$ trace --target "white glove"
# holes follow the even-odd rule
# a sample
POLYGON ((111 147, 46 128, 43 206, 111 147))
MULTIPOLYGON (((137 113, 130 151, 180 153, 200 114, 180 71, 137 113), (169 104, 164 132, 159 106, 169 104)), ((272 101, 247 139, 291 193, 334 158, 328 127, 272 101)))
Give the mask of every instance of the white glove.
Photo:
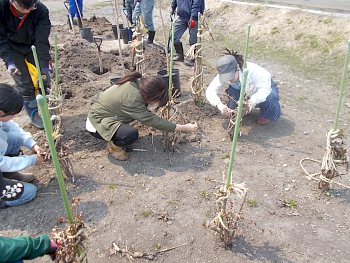
POLYGON ((233 111, 230 109, 225 105, 221 103, 219 103, 218 105, 217 103, 217 108, 219 109, 221 113, 225 115, 228 115, 233 111))

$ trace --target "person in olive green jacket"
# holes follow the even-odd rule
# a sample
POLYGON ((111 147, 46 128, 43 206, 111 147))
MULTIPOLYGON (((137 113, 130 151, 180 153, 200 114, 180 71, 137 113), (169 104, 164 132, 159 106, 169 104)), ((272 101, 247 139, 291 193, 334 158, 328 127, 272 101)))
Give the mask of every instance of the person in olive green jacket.
POLYGON ((56 251, 58 247, 55 242, 51 240, 47 235, 40 235, 35 238, 28 236, 20 236, 12 238, 8 238, 0 236, 0 263, 20 263, 24 259, 33 259, 48 254, 53 259, 56 251))
POLYGON ((196 132, 198 128, 197 123, 193 124, 189 123, 184 125, 176 124, 162 118, 155 114, 147 108, 148 103, 156 105, 156 110, 166 105, 169 99, 168 92, 168 88, 166 83, 160 76, 151 76, 143 77, 140 73, 135 71, 116 81, 112 87, 94 96, 87 120, 86 127, 93 137, 108 141, 107 148, 109 152, 115 159, 123 161, 127 160, 128 156, 122 147, 132 145, 138 138, 138 130, 129 125, 130 122, 137 120, 146 125, 169 132, 176 131, 196 132))

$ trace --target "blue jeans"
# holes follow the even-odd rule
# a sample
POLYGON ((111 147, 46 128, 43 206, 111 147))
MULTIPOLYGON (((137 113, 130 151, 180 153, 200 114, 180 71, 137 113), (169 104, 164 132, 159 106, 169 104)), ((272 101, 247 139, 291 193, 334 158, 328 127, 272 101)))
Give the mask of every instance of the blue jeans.
MULTIPOLYGON (((260 116, 271 121, 276 122, 279 117, 280 117, 282 113, 279 102, 279 93, 277 84, 271 79, 271 88, 272 88, 271 92, 267 97, 265 101, 260 103, 256 105, 256 108, 260 108, 260 116)), ((240 98, 240 90, 235 89, 231 86, 229 86, 226 90, 226 92, 229 96, 229 100, 227 104, 227 105, 230 109, 234 109, 238 107, 237 101, 238 102, 240 98)))
POLYGON ((23 184, 23 193, 19 199, 12 201, 5 201, 6 206, 8 206, 8 207, 20 205, 30 201, 35 197, 37 189, 35 185, 28 183, 24 182, 20 182, 23 184))
POLYGON ((137 19, 141 14, 142 13, 143 15, 145 26, 148 31, 155 31, 154 25, 153 22, 153 10, 155 2, 155 0, 141 0, 141 2, 137 2, 136 7, 135 5, 134 11, 132 16, 132 20, 135 25, 137 19))
POLYGON ((22 145, 22 137, 20 133, 19 132, 11 131, 6 133, 8 138, 7 139, 8 147, 6 151, 5 156, 13 156, 18 154, 22 145))

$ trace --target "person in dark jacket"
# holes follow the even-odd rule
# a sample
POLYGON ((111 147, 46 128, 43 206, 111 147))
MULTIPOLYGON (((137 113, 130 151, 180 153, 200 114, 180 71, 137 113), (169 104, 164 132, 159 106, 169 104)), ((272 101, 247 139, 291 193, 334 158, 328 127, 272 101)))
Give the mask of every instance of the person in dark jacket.
POLYGON ((35 238, 28 236, 21 236, 10 238, 0 236, 0 263, 23 263, 23 259, 28 260, 37 258, 47 254, 50 255, 51 259, 55 259, 55 253, 58 248, 57 244, 46 235, 40 235, 35 238))
POLYGON ((86 124, 86 128, 95 138, 102 139, 109 141, 107 148, 112 157, 118 160, 124 161, 128 159, 128 155, 121 147, 132 145, 138 138, 138 130, 129 125, 132 121, 137 120, 146 125, 169 132, 175 131, 196 132, 198 128, 196 124, 189 123, 184 125, 176 124, 160 117, 152 112, 147 107, 148 104, 153 104, 157 106, 156 110, 160 107, 165 106, 169 100, 167 83, 161 77, 157 76, 151 76, 143 77, 140 73, 135 71, 127 75, 123 78, 115 82, 113 86, 103 92, 101 92, 94 96, 86 124))
POLYGON ((48 38, 50 33, 51 25, 49 18, 49 12, 46 6, 42 3, 36 0, 0 0, 0 56, 6 64, 9 73, 13 78, 16 84, 16 87, 24 98, 24 106, 32 124, 40 129, 44 128, 42 120, 38 112, 37 103, 35 97, 35 90, 25 59, 30 63, 35 65, 31 47, 35 45, 41 70, 44 79, 44 85, 47 89, 50 83, 49 62, 51 59, 49 52, 50 46, 48 38))
MULTIPOLYGON (((197 44, 198 19, 198 13, 204 14, 205 4, 205 0, 172 0, 171 5, 171 17, 175 16, 175 10, 178 16, 175 21, 174 42, 174 46, 177 56, 172 60, 177 61, 184 61, 184 52, 182 43, 180 40, 186 30, 189 29, 189 42, 190 46, 197 44)), ((194 58, 191 58, 189 61, 185 62, 185 65, 193 67, 194 65, 194 58)), ((169 42, 172 37, 170 33, 169 42)))

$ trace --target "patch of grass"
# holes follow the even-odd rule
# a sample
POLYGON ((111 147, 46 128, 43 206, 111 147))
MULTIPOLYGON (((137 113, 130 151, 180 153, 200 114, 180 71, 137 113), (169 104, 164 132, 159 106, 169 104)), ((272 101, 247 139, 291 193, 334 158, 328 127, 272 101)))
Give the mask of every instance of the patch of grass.
POLYGON ((144 218, 145 216, 145 218, 149 216, 152 212, 151 210, 143 210, 145 211, 141 211, 143 212, 141 213, 144 218))
POLYGON ((172 205, 176 203, 176 201, 172 200, 168 200, 168 204, 172 205))
POLYGON ((201 190, 200 193, 200 195, 207 199, 209 198, 209 193, 204 190, 201 190))
POLYGON ((161 247, 160 243, 155 243, 153 246, 155 250, 159 250, 161 247))
POLYGON ((327 196, 332 196, 332 190, 330 189, 327 190, 322 193, 327 196))
POLYGON ((256 199, 252 198, 251 198, 247 200, 248 206, 254 207, 258 204, 257 203, 256 199))
POLYGON ((299 33, 297 34, 296 34, 294 39, 297 40, 299 40, 303 35, 303 33, 299 33))
POLYGON ((251 13, 251 14, 256 15, 258 15, 259 10, 260 12, 261 6, 256 6, 251 13))
POLYGON ((302 96, 297 99, 302 100, 308 99, 307 98, 307 96, 302 96))
POLYGON ((317 219, 322 220, 323 218, 323 216, 321 215, 317 215, 317 219))
POLYGON ((108 2, 100 2, 102 3, 97 3, 92 6, 96 7, 102 7, 109 6, 110 3, 108 2))
POLYGON ((292 24, 293 22, 289 17, 287 20, 287 24, 292 24))
POLYGON ((278 28, 279 27, 273 27, 271 33, 273 35, 280 32, 278 28))
POLYGON ((323 21, 324 24, 328 24, 332 22, 333 20, 330 18, 328 18, 323 21))
POLYGON ((225 159, 230 157, 231 156, 227 153, 225 153, 222 155, 222 159, 225 159))
POLYGON ((108 185, 108 188, 111 189, 115 189, 115 185, 116 184, 112 183, 108 185))
POLYGON ((292 199, 284 204, 286 205, 286 206, 290 208, 294 208, 293 209, 297 208, 297 201, 293 199, 292 199))

